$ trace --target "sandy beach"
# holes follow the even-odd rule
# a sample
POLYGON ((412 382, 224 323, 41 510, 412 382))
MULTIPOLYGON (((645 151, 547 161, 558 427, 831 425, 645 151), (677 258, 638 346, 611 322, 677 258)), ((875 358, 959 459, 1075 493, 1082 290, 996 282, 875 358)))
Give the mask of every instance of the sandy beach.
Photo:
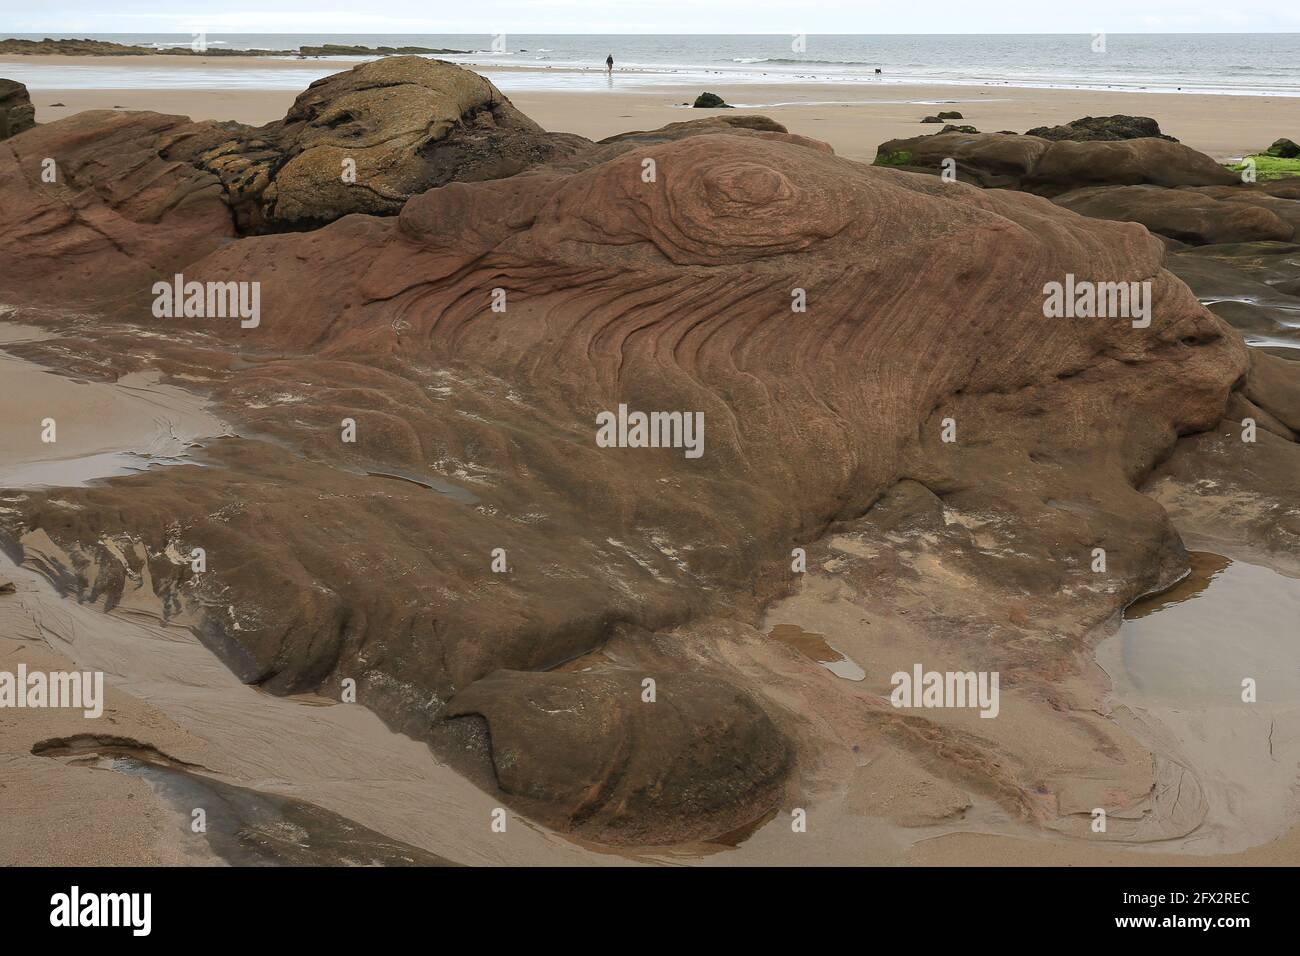
MULTIPOLYGON (((730 83, 721 76, 709 89, 742 112, 768 115, 793 132, 827 141, 844 157, 871 162, 880 143, 932 131, 918 121, 941 108, 962 111, 963 122, 988 133, 1064 123, 1085 115, 1131 114, 1155 117, 1165 132, 1221 161, 1252 153, 1300 127, 1300 97, 1155 93, 945 85, 769 83, 761 84, 730 83)), ((91 109, 146 109, 204 119, 230 119, 258 126, 281 118, 300 90, 317 77, 357 65, 355 60, 305 61, 258 58, 0 56, 0 74, 29 82, 33 71, 91 69, 110 73, 99 89, 31 88, 40 121, 91 109), (111 71, 133 72, 142 70, 163 74, 230 73, 232 88, 168 87, 161 77, 156 88, 112 87, 111 71), (258 88, 246 79, 250 71, 277 75, 277 87, 295 78, 290 88, 258 88)), ((594 139, 708 115, 712 112, 684 107, 704 90, 696 86, 639 85, 637 72, 617 70, 611 80, 600 69, 583 72, 494 66, 484 69, 520 109, 550 131, 575 133, 594 139), (577 88, 566 91, 511 89, 510 74, 565 73, 577 88)))

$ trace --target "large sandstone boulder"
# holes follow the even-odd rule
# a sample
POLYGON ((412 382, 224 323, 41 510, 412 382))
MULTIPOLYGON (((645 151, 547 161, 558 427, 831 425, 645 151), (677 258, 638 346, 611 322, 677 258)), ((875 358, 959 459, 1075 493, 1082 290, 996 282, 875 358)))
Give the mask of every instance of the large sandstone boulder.
POLYGON ((517 110, 486 78, 453 64, 413 55, 383 58, 319 80, 298 97, 284 119, 261 128, 232 127, 224 140, 173 154, 217 175, 227 189, 241 232, 258 232, 320 225, 352 212, 394 215, 411 195, 453 181, 476 181, 512 175, 538 163, 572 154, 590 143, 578 136, 548 133, 517 110))
POLYGON ((35 125, 35 112, 25 85, 16 81, 0 78, 0 141, 9 138, 35 125))
POLYGON ((1063 125, 1038 127, 1026 131, 1025 135, 1056 141, 1068 140, 1077 142, 1125 140, 1143 138, 1158 138, 1177 143, 1175 138, 1162 133, 1157 121, 1153 118, 1119 114, 1110 116, 1096 117, 1086 116, 1063 125))
MULTIPOLYGON (((1077 665, 1084 629, 1181 574, 1187 560, 1163 509, 1133 487, 1185 435, 1215 426, 1248 367, 1241 339, 1163 268, 1165 246, 1140 226, 1078 216, 1039 197, 861 165, 774 130, 695 132, 663 143, 617 142, 503 179, 450 183, 413 196, 396 216, 349 215, 316 230, 232 239, 186 267, 187 279, 261 283, 259 327, 196 317, 153 321, 137 299, 78 329, 76 362, 105 374, 146 366, 202 383, 243 435, 205 450, 206 468, 167 468, 87 488, 31 493, 0 515, 6 539, 82 599, 129 604, 190 623, 241 676, 275 692, 328 688, 356 679, 360 700, 401 730, 427 740, 542 818, 601 839, 706 839, 778 808, 789 743, 813 733, 800 703, 829 696, 827 671, 773 682, 772 653, 746 638, 773 597, 799 589, 790 550, 846 522, 877 521, 887 500, 897 529, 948 525, 949 507, 1014 530, 1014 546, 989 558, 1015 590, 1077 613, 1078 628, 1043 640, 1017 624, 952 630, 936 612, 933 625, 978 667, 1046 682, 1077 665), (701 458, 677 448, 604 447, 595 440, 598 416, 621 407, 702 414, 707 434, 701 458), (1049 318, 1043 288, 1066 279, 1150 283, 1150 320, 1049 318), (617 641, 637 657, 553 673, 617 641), (171 557, 201 544, 215 557, 201 576, 171 557), (1086 558, 1102 542, 1115 572, 1100 585, 1086 558), (658 703, 641 701, 643 677, 658 679, 658 703), (357 442, 339 441, 342 419, 356 422, 357 442), (945 419, 957 422, 959 442, 941 440, 945 419), (805 292, 807 311, 792 313, 793 290, 805 292)), ((1045 801, 1024 761, 980 735, 876 714, 879 700, 852 708, 901 739, 918 740, 1017 815, 1033 815, 1045 801)), ((85 258, 111 283, 124 255, 95 248, 85 258)), ((58 364, 71 346, 26 345, 25 354, 58 364)), ((1034 150, 1127 144, 1061 144, 1010 136, 1034 150)), ((870 551, 899 562, 900 543, 870 551)))
POLYGON ((1086 186, 1114 185, 1205 186, 1239 184, 1239 177, 1215 163, 1211 158, 1178 143, 1152 138, 1096 142, 1051 141, 1034 136, 953 133, 888 141, 879 147, 876 163, 925 172, 940 172, 946 159, 955 160, 959 177, 980 186, 1019 189, 1048 197, 1086 186))
POLYGON ((1120 221, 1141 223, 1153 232, 1193 245, 1263 241, 1289 242, 1295 234, 1295 223, 1300 223, 1300 203, 1257 194, 1263 200, 1258 204, 1238 200, 1244 195, 1240 187, 1212 187, 1220 192, 1190 189, 1170 189, 1157 186, 1106 186, 1076 190, 1053 197, 1055 203, 1083 215, 1120 221), (1286 207, 1287 221, 1268 207, 1268 203, 1286 207))

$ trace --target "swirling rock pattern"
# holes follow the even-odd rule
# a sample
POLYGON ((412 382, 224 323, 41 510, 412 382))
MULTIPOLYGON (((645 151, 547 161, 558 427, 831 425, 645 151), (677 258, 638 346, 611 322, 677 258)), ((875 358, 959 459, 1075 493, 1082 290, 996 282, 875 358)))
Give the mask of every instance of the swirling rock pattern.
MULTIPOLYGON (((1165 246, 1141 226, 1080 217, 1036 195, 971 187, 839 159, 824 146, 777 130, 688 126, 594 146, 506 178, 446 184, 411 197, 395 218, 353 214, 316 230, 229 240, 185 265, 187 279, 261 283, 262 323, 253 330, 219 319, 148 320, 147 267, 108 243, 90 250, 122 294, 95 303, 107 317, 58 347, 115 372, 146 365, 204 384, 244 436, 207 449, 208 468, 176 468, 27 499, 2 521, 8 537, 34 554, 45 537, 67 556, 64 586, 110 605, 144 581, 163 614, 190 621, 243 677, 281 693, 357 680, 361 699, 396 727, 430 741, 540 820, 594 839, 645 844, 716 837, 776 809, 821 758, 831 717, 929 755, 950 773, 1025 818, 1048 820, 1055 811, 1026 754, 991 737, 823 690, 799 713, 809 677, 752 634, 771 601, 805 587, 790 566, 794 546, 819 554, 841 532, 885 563, 855 564, 838 579, 845 594, 910 594, 949 544, 968 580, 995 577, 1024 607, 998 622, 962 588, 931 588, 927 625, 978 666, 1003 669, 1044 711, 1068 709, 1050 685, 1075 669, 1090 628, 1183 571, 1186 557, 1162 507, 1135 489, 1187 434, 1214 428, 1247 379, 1249 360, 1239 336, 1164 268, 1165 246), (619 407, 704 413, 705 453, 597 446, 596 415, 619 407), (1152 320, 1047 318, 1043 287, 1065 279, 1150 283, 1152 320), (170 557, 200 543, 217 558, 202 577, 170 557), (1047 635, 1032 624, 1065 594, 1072 617, 1047 635), (1114 572, 1100 585, 1084 559, 1104 543, 1114 572), (1009 553, 990 553, 981 528, 1004 528, 1009 553), (356 422, 357 442, 340 441, 342 419, 356 422), (656 703, 641 699, 647 677, 659 687, 656 703)), ((37 342, 24 353, 56 362, 60 354, 37 342)))

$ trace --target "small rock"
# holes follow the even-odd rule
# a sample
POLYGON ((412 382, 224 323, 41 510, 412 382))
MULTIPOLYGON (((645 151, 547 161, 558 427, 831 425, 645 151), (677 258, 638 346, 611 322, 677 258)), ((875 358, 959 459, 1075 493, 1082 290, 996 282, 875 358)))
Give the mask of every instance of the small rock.
POLYGON ((16 587, 12 581, 0 581, 0 594, 11 594, 16 592, 16 587))
POLYGON ((1295 158, 1300 157, 1300 146, 1290 139, 1284 138, 1278 138, 1263 154, 1278 158, 1295 158))
POLYGON ((926 116, 921 121, 922 124, 936 124, 944 122, 939 116, 926 116))
POLYGON ((939 120, 947 120, 962 119, 964 118, 961 112, 957 111, 945 111, 938 113, 939 120))
POLYGON ((699 95, 692 106, 695 108, 733 108, 725 103, 720 96, 710 92, 704 92, 699 95))

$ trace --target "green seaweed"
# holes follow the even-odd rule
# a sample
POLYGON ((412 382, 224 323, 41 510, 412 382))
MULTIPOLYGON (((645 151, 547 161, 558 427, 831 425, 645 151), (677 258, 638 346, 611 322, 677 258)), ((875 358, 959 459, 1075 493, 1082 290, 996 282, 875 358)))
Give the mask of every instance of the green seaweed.
POLYGON ((887 153, 882 153, 878 154, 874 162, 875 166, 905 166, 911 164, 912 154, 907 150, 898 150, 887 153))
POLYGON ((1256 181, 1268 181, 1286 178, 1300 175, 1300 158, 1284 159, 1261 153, 1249 157, 1245 157, 1242 162, 1234 164, 1226 164, 1227 168, 1235 172, 1239 172, 1244 169, 1246 160, 1254 160, 1256 176, 1256 181))

